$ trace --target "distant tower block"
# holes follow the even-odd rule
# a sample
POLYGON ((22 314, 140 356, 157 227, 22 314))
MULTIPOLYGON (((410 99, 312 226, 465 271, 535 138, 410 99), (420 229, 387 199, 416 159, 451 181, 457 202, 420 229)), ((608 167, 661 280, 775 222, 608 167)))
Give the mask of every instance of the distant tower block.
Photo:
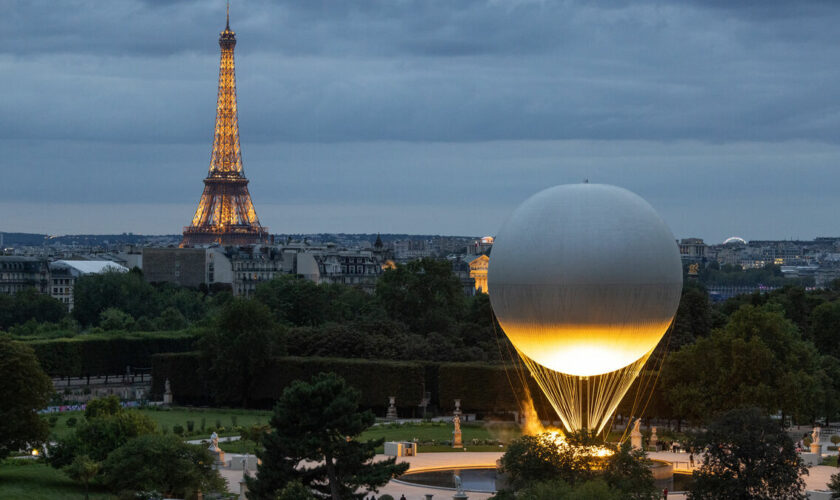
POLYGON ((239 138, 234 59, 235 33, 230 29, 228 12, 226 27, 220 34, 219 42, 221 53, 214 141, 208 177, 204 179, 205 188, 190 226, 184 228, 181 247, 215 243, 225 245, 243 245, 266 242, 268 229, 260 225, 248 189, 248 181, 244 175, 239 138))

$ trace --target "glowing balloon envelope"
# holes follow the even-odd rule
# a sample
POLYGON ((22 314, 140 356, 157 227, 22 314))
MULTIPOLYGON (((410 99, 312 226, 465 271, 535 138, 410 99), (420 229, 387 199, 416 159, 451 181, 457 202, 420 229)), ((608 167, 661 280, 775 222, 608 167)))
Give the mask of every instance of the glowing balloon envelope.
POLYGON ((589 183, 557 186, 536 194, 519 206, 497 234, 491 254, 488 278, 491 304, 502 328, 550 399, 569 430, 577 428, 601 429, 652 351, 672 323, 681 296, 682 270, 678 247, 671 231, 650 205, 637 195, 618 187, 589 183))

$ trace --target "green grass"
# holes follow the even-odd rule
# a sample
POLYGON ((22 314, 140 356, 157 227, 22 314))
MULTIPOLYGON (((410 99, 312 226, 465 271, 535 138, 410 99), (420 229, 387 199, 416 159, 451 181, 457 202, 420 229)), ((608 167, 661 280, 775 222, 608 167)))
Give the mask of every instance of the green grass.
MULTIPOLYGON (((84 487, 74 482, 61 472, 51 467, 41 463, 33 463, 25 465, 13 465, 8 462, 0 463, 0 498, 7 500, 79 500, 84 499, 84 487)), ((118 498, 107 493, 101 487, 91 486, 90 495, 91 500, 112 500, 118 498)))
MULTIPOLYGON (((365 431, 361 436, 360 440, 367 440, 383 438, 387 441, 405 441, 432 442, 451 441, 453 437, 453 424, 433 422, 430 423, 408 424, 384 424, 373 427, 365 431)), ((493 440, 498 440, 506 443, 522 434, 518 427, 510 425, 490 425, 462 424, 462 440, 465 446, 470 446, 474 438, 482 441, 493 440)))
POLYGON ((220 449, 227 453, 248 454, 254 454, 257 445, 254 441, 246 440, 236 440, 238 441, 222 442, 219 443, 220 449))
POLYGON ((822 460, 822 465, 832 466, 836 467, 838 464, 838 456, 834 455, 836 456, 831 456, 826 458, 822 460))
MULTIPOLYGON (((385 441, 412 441, 416 438, 419 443, 419 452, 460 452, 464 451, 441 443, 452 439, 453 428, 451 424, 441 423, 420 423, 418 424, 386 424, 373 427, 364 432, 359 439, 363 441, 384 438, 385 441)), ((521 435, 518 428, 511 426, 489 426, 465 424, 462 427, 462 441, 467 451, 489 452, 496 451, 504 451, 508 442, 512 439, 521 435), (497 443, 488 443, 488 441, 501 441, 502 447, 497 443), (473 439, 480 440, 479 444, 473 444, 473 439)), ((252 441, 240 440, 231 442, 220 442, 219 445, 222 450, 229 453, 246 453, 253 454, 257 444, 252 441)), ((384 447, 378 447, 377 452, 382 453, 384 447)))
MULTIPOLYGON (((272 414, 270 411, 231 409, 205 409, 176 407, 169 409, 144 409, 138 410, 153 419, 162 430, 165 426, 171 433, 175 425, 181 425, 186 431, 188 419, 194 422, 196 436, 190 436, 196 439, 209 436, 218 419, 226 430, 218 434, 222 436, 239 434, 230 430, 232 423, 231 417, 236 416, 237 426, 246 427, 256 424, 267 424, 272 414), (205 431, 200 432, 201 418, 205 418, 205 431)), ((55 425, 51 430, 54 437, 62 437, 74 430, 66 426, 67 418, 76 417, 77 423, 82 421, 84 417, 84 412, 66 412, 59 415, 55 425)))

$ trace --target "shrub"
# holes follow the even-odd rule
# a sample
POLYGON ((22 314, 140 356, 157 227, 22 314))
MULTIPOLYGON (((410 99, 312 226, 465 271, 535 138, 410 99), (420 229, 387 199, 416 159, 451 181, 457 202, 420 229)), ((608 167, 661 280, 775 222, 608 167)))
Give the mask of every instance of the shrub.
POLYGON ((232 427, 236 427, 238 418, 236 415, 231 415, 231 419, 232 427))
POLYGON ((191 349, 196 337, 190 332, 143 333, 117 333, 99 334, 87 333, 70 338, 38 339, 24 342, 33 348, 44 371, 52 377, 77 376, 123 373, 126 366, 151 366, 151 356, 158 353, 187 351, 191 349))
POLYGON ((184 427, 179 424, 177 424, 173 426, 173 432, 178 435, 181 436, 183 436, 184 432, 184 427))
POLYGON ((187 431, 190 433, 194 432, 195 422, 191 420, 188 420, 186 421, 187 431))
POLYGON ((205 417, 202 417, 200 423, 200 430, 203 431, 205 430, 206 425, 206 421, 205 417))
POLYGON ((77 420, 76 417, 69 417, 65 422, 66 426, 71 428, 76 426, 75 425, 77 424, 77 420))
POLYGON ((58 418, 57 416, 53 415, 52 415, 48 417, 48 422, 50 427, 54 427, 56 425, 58 418))

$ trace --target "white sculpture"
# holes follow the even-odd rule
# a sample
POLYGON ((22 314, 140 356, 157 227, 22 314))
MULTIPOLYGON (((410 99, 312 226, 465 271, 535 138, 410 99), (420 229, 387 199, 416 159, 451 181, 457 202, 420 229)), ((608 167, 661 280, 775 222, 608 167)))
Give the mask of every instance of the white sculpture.
POLYGON ((212 451, 217 451, 220 449, 218 445, 218 439, 219 439, 217 434, 215 431, 211 434, 210 438, 211 444, 209 448, 212 451))

